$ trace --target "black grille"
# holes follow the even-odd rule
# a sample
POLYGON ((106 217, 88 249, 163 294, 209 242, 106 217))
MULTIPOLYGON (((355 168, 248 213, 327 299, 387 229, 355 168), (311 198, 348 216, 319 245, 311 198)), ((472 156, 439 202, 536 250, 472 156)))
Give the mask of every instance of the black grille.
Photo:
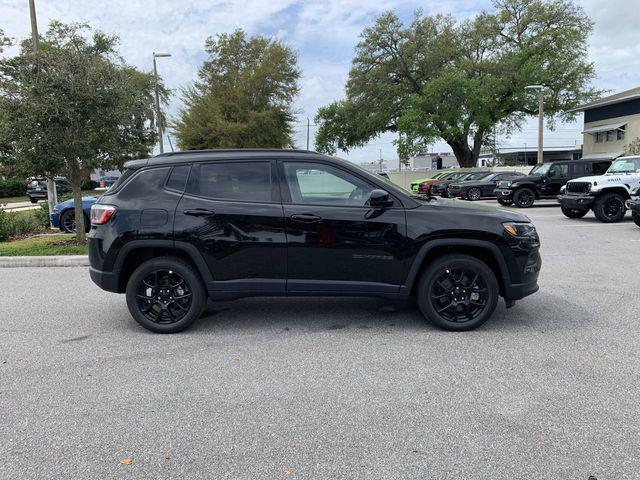
POLYGON ((589 193, 591 187, 591 183, 587 182, 568 182, 566 186, 566 193, 575 193, 580 194, 589 193))

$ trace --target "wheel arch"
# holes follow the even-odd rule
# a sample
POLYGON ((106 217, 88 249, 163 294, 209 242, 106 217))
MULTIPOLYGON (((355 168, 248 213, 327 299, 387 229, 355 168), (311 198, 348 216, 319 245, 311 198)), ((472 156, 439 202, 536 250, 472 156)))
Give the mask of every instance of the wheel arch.
POLYGON ((505 260, 498 246, 491 242, 484 240, 462 239, 444 239, 431 241, 422 246, 412 263, 406 278, 405 285, 401 288, 409 295, 414 295, 420 276, 430 263, 441 256, 452 254, 463 254, 472 256, 482 261, 492 270, 496 278, 501 296, 505 296, 507 286, 510 282, 509 270, 505 260))
POLYGON ((188 263, 193 267, 200 277, 206 289, 208 283, 214 280, 204 259, 196 247, 188 243, 159 240, 141 240, 127 243, 122 248, 114 265, 113 271, 117 273, 118 283, 118 291, 121 293, 125 292, 127 283, 133 272, 138 266, 148 260, 164 256, 169 256, 179 258, 188 263))
POLYGON ((613 193, 621 196, 626 200, 630 199, 631 198, 629 193, 628 190, 621 186, 615 186, 617 187, 612 187, 604 188, 600 193, 598 196, 598 199, 604 195, 613 193))

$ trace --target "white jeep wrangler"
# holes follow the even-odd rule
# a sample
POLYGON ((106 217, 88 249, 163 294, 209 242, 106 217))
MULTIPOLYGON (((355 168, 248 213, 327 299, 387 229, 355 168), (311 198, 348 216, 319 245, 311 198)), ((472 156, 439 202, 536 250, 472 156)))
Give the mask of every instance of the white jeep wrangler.
POLYGON ((591 209, 599 220, 606 223, 619 222, 624 218, 626 211, 626 201, 631 198, 631 193, 640 187, 640 156, 627 156, 616 159, 604 175, 598 176, 583 177, 567 182, 565 192, 557 197, 564 215, 570 218, 582 218, 591 209))

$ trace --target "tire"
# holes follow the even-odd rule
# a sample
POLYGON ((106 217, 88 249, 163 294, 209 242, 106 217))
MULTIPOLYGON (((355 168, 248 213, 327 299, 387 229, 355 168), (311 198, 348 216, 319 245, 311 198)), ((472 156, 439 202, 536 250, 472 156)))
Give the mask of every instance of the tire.
POLYGON ((497 200, 500 205, 505 206, 510 206, 513 204, 513 200, 511 199, 498 198, 497 200))
POLYGON ((597 199, 593 208, 595 215, 600 222, 607 223, 615 223, 620 221, 624 218, 626 211, 625 202, 623 197, 615 193, 607 193, 609 194, 604 194, 597 199))
MULTIPOLYGON (((60 225, 60 230, 65 233, 76 233, 75 210, 73 209, 69 209, 64 211, 60 217, 59 223, 60 225)), ((90 221, 86 215, 84 215, 84 223, 85 231, 87 234, 90 230, 90 221)))
POLYGON ((33 197, 29 197, 30 201, 32 204, 36 204, 38 203, 38 199, 33 197))
POLYGON ((632 218, 635 224, 639 227, 640 227, 640 213, 633 211, 632 214, 632 218))
POLYGON ((516 207, 521 208, 529 208, 534 205, 535 199, 535 193, 531 189, 527 188, 523 188, 515 192, 513 202, 516 207))
POLYGON ((172 257, 163 257, 146 261, 135 270, 129 279, 126 289, 126 297, 127 305, 132 316, 142 327, 157 333, 174 333, 184 330, 200 317, 207 301, 207 294, 199 275, 192 266, 180 259, 172 257))
POLYGON ((576 219, 583 218, 588 212, 588 210, 582 209, 575 209, 567 207, 563 205, 562 204, 561 209, 561 210, 564 215, 569 218, 576 219))
POLYGON ((467 331, 478 327, 487 321, 493 313, 497 304, 499 292, 497 280, 492 270, 483 262, 471 256, 460 254, 451 254, 439 258, 427 267, 420 279, 417 292, 418 305, 424 317, 433 324, 441 328, 452 331, 467 331), (472 298, 475 294, 479 298, 472 298))
POLYGON ((466 193, 466 199, 471 201, 475 201, 480 199, 481 197, 481 190, 478 188, 475 187, 468 189, 466 193))

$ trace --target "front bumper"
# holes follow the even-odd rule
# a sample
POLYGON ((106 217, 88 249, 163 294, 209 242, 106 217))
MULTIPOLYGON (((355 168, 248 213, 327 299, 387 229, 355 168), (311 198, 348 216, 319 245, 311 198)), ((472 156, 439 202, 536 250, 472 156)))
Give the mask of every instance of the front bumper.
POLYGON ((509 283, 505 285, 504 292, 504 299, 509 302, 519 300, 536 292, 540 289, 537 281, 542 265, 542 261, 538 248, 529 253, 524 259, 524 266, 521 262, 517 262, 521 265, 522 271, 522 283, 509 283))
POLYGON ((493 190, 494 196, 498 199, 512 199, 513 195, 513 191, 509 189, 503 188, 497 188, 493 190))
POLYGON ((559 195, 556 197, 558 201, 562 206, 573 209, 589 209, 595 200, 594 196, 584 194, 580 195, 571 194, 566 194, 562 195, 559 195))
POLYGON ((640 199, 634 199, 630 200, 627 200, 625 204, 627 209, 628 209, 635 213, 640 214, 640 199))
POLYGON ((50 221, 51 225, 55 228, 60 228, 60 212, 53 212, 50 216, 50 221))

